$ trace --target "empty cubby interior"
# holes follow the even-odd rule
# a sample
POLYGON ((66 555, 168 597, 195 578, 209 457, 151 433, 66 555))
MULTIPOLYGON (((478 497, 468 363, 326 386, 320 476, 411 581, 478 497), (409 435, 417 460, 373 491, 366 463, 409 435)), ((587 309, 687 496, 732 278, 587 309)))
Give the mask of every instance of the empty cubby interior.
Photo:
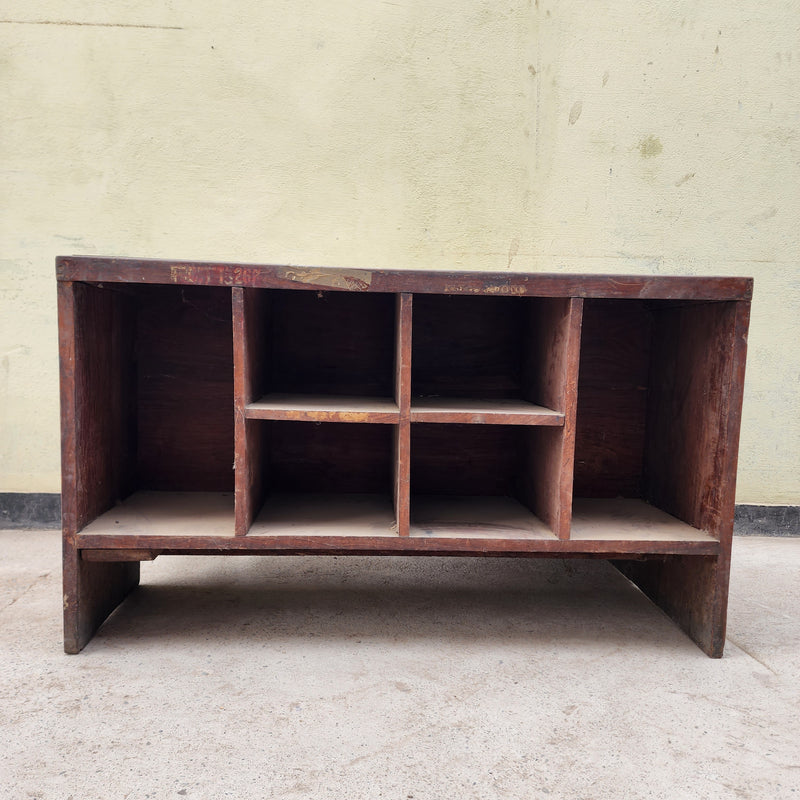
POLYGON ((245 317, 248 338, 253 349, 252 401, 269 394, 394 397, 395 325, 395 296, 391 294, 330 291, 276 290, 247 290, 245 317))
POLYGON ((412 535, 470 535, 470 528, 505 536, 549 535, 549 530, 533 513, 537 503, 534 485, 542 453, 539 437, 560 435, 558 431, 507 425, 476 425, 417 423, 411 425, 411 465, 410 470, 412 535))
POLYGON ((179 492, 230 492, 233 488, 233 357, 231 327, 231 298, 230 289, 192 286, 154 285, 76 284, 74 294, 75 311, 76 387, 83 460, 79 468, 80 522, 84 524, 137 490, 179 492))
POLYGON ((576 498, 624 498, 641 500, 674 516, 692 526, 713 532, 719 516, 718 496, 720 461, 725 439, 725 391, 731 366, 730 342, 733 335, 735 303, 690 301, 623 301, 585 300, 581 344, 576 428, 574 494, 576 498))
POLYGON ((487 400, 522 400, 546 406, 549 398, 560 393, 559 387, 552 386, 547 367, 556 356, 552 351, 551 340, 558 316, 568 313, 568 303, 563 299, 485 296, 416 294, 413 301, 412 372, 412 395, 416 398, 461 398, 487 400))
POLYGON ((390 425, 350 423, 324 423, 251 420, 247 423, 257 427, 259 463, 254 473, 259 476, 262 507, 250 531, 250 535, 272 535, 287 533, 313 535, 318 525, 322 525, 325 534, 354 535, 390 533, 394 522, 393 499, 393 447, 394 427, 390 425))

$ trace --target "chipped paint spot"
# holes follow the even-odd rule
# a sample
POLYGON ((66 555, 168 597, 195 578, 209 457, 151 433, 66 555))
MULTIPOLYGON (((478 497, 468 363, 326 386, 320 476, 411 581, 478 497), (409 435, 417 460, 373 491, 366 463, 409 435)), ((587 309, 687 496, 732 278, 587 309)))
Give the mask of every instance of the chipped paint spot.
POLYGON ((570 112, 569 117, 569 124, 573 125, 577 122, 581 115, 582 111, 582 101, 576 101, 573 105, 570 112))
POLYGON ((170 280, 174 283, 181 283, 190 284, 194 283, 194 270, 192 267, 184 265, 172 265, 170 268, 170 280))
POLYGON ((284 268, 277 271, 278 277, 298 283, 318 285, 333 288, 347 289, 353 291, 364 291, 369 289, 372 281, 373 273, 368 271, 338 271, 297 268, 284 268))
POLYGON ((513 260, 516 256, 518 254, 520 241, 518 237, 514 237, 511 241, 509 248, 508 254, 508 258, 507 269, 510 269, 513 260))
POLYGON ((651 158, 660 155, 663 151, 663 146, 659 138, 651 134, 641 140, 638 146, 642 158, 651 158))
POLYGON ((678 187, 682 185, 694 177, 696 173, 692 172, 693 173, 688 173, 681 178, 675 182, 675 186, 678 187))
POLYGON ((537 73, 537 71, 533 64, 529 64, 528 66, 528 70, 532 77, 536 77, 537 73))
POLYGON ((609 71, 606 71, 603 76, 602 81, 602 85, 605 87, 609 79, 609 71))

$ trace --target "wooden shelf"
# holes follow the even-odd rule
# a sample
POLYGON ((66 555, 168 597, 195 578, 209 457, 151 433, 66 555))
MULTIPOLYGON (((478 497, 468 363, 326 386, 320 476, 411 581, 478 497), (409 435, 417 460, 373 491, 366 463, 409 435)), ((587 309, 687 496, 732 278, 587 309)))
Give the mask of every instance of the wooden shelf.
POLYGON ((250 419, 281 420, 321 422, 376 423, 393 424, 399 423, 399 408, 391 398, 353 397, 326 395, 271 393, 245 406, 245 416, 250 419))
POLYGON ((268 537, 387 537, 397 535, 391 496, 374 494, 284 493, 268 497, 250 529, 247 538, 268 537))
POLYGON ((621 498, 607 499, 590 499, 576 498, 573 503, 571 539, 575 541, 605 541, 703 543, 715 546, 719 543, 709 534, 693 527, 641 500, 621 498))
MULTIPOLYGON (((234 537, 234 493, 137 491, 123 501, 88 524, 78 535, 85 541, 106 537, 116 539, 147 536, 154 537, 234 537)), ((129 542, 122 546, 132 546, 129 542)))
POLYGON ((412 398, 410 418, 412 422, 479 424, 563 426, 565 417, 563 413, 521 400, 489 400, 437 397, 412 398))
POLYGON ((411 536, 419 537, 489 539, 537 539, 558 541, 554 535, 545 524, 520 502, 511 497, 439 496, 411 496, 411 536))

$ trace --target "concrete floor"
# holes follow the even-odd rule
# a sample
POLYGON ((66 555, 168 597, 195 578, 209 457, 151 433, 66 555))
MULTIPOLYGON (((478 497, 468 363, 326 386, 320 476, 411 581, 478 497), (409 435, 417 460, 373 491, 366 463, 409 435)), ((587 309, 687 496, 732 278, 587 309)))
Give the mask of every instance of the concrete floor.
POLYGON ((736 538, 726 655, 711 661, 606 562, 492 559, 164 557, 142 567, 143 585, 117 612, 80 656, 65 656, 61 649, 59 533, 51 531, 0 531, 0 797, 72 800, 120 798, 298 798, 425 800, 513 798, 661 798, 694 800, 728 798, 800 798, 800 539, 736 538))

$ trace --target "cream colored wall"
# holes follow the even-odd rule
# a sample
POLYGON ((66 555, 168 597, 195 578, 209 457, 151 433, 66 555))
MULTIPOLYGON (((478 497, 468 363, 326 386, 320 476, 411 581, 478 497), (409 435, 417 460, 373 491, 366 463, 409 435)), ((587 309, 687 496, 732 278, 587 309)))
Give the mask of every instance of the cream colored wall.
POLYGON ((199 0, 90 2, 77 0, 6 0, 0 30, 2 262, 0 277, 0 491, 58 491, 59 474, 54 255, 71 253, 255 261, 370 267, 753 275, 756 279, 739 478, 739 502, 800 504, 800 94, 799 4, 794 0, 763 0, 759 3, 632 0, 343 0, 339 3, 241 0, 233 5, 199 0))

